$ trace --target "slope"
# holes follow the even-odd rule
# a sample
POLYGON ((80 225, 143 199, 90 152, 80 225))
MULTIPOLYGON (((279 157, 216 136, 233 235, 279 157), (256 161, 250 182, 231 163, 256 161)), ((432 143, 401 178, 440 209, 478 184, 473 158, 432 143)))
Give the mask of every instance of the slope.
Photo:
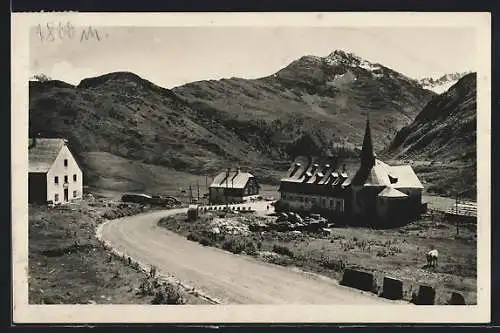
POLYGON ((413 122, 398 133, 389 147, 390 154, 396 158, 409 158, 417 160, 434 161, 434 166, 427 167, 428 171, 432 174, 433 169, 441 169, 443 174, 434 176, 440 180, 435 184, 436 188, 440 188, 444 193, 455 192, 468 196, 475 196, 476 178, 476 74, 470 73, 465 76, 444 93, 435 97, 426 105, 413 122), (449 170, 448 175, 444 176, 445 170, 449 170))

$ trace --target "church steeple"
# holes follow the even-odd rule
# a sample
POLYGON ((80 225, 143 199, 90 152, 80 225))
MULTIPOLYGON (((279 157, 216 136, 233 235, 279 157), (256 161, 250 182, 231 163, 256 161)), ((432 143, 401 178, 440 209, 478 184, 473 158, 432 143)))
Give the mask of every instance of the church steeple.
POLYGON ((366 126, 361 155, 361 168, 371 169, 375 164, 375 156, 373 151, 373 147, 371 135, 370 123, 369 119, 369 115, 367 114, 366 126))

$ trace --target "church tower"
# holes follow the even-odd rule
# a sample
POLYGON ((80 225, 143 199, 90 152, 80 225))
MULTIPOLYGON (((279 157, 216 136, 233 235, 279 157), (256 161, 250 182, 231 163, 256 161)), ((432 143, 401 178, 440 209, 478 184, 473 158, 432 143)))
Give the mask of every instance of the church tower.
POLYGON ((369 115, 367 115, 366 126, 363 142, 361 156, 361 169, 370 170, 375 164, 375 155, 373 150, 373 146, 371 134, 369 115))

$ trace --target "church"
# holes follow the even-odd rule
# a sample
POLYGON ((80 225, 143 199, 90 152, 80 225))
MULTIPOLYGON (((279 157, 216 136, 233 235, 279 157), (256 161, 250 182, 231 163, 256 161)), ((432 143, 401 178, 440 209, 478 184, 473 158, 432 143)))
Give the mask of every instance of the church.
POLYGON ((281 179, 279 188, 280 198, 276 206, 277 211, 293 211, 301 213, 319 213, 325 216, 354 221, 363 221, 373 225, 378 224, 394 224, 405 223, 410 218, 417 216, 425 210, 425 206, 422 202, 422 196, 423 186, 410 165, 402 165, 392 166, 385 163, 376 157, 374 153, 369 119, 367 119, 359 165, 350 172, 343 161, 307 156, 298 156, 288 170, 286 176, 281 179))

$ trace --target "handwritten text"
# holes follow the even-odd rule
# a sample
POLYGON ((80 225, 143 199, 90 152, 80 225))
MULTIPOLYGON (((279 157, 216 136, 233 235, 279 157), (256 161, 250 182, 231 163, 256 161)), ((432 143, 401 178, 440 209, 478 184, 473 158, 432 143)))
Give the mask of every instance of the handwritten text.
POLYGON ((42 42, 54 42, 58 40, 64 41, 65 40, 70 40, 77 39, 81 42, 93 40, 96 41, 100 41, 108 37, 108 35, 101 32, 97 29, 91 26, 81 27, 75 27, 69 22, 49 23, 51 22, 37 25, 36 30, 36 34, 42 42))

